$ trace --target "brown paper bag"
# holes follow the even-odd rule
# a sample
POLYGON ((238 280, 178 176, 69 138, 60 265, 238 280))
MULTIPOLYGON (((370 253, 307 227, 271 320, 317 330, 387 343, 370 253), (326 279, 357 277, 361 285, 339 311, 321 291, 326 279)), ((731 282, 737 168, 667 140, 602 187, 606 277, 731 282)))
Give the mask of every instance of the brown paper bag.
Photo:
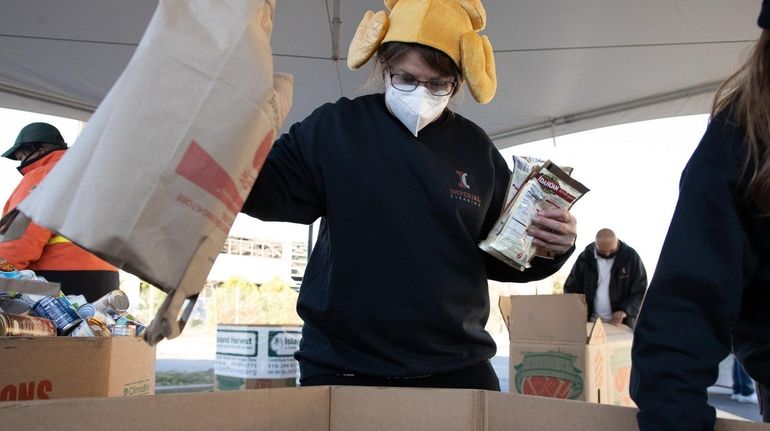
POLYGON ((10 236, 31 219, 119 267, 165 290, 169 295, 145 333, 149 343, 179 335, 234 220, 254 182, 291 104, 291 76, 274 74, 269 40, 274 12, 274 0, 191 1, 161 1, 129 65, 98 108, 77 141, 47 177, 18 208, 22 214, 5 218, 3 229, 10 236), (185 309, 180 319, 178 315, 184 304, 185 309))

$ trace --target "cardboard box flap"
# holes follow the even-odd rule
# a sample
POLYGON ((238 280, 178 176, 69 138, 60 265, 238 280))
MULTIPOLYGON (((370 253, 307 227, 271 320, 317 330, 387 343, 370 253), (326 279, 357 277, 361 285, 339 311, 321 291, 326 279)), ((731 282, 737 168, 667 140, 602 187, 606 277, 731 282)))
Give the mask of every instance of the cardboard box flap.
POLYGON ((410 388, 354 387, 331 387, 331 407, 329 431, 365 430, 431 430, 454 431, 487 431, 487 413, 485 392, 476 390, 410 388))
POLYGON ((109 362, 108 383, 106 397, 148 395, 155 393, 155 382, 156 350, 154 346, 149 346, 140 337, 111 337, 111 351, 109 362))
POLYGON ((34 294, 50 296, 57 296, 60 289, 60 284, 58 283, 46 282, 31 280, 12 279, 0 278, 0 292, 12 292, 34 294))
MULTIPOLYGON (((484 391, 435 389, 352 387, 322 387, 314 387, 209 393, 179 394, 126 398, 76 399, 14 403, 0 403, 0 421, 6 429, 17 430, 42 429, 41 424, 50 424, 58 429, 129 431, 144 430, 185 431, 202 429, 263 431, 273 430, 316 431, 380 430, 463 431, 469 430, 500 431, 552 431, 583 430, 602 431, 637 430, 636 409, 549 398, 484 391)), ((740 431, 767 430, 767 425, 719 418, 716 423, 715 431, 740 431)))
POLYGON ((508 325, 510 340, 517 341, 558 342, 586 343, 587 337, 586 329, 587 307, 584 294, 565 294, 561 295, 531 295, 501 296, 499 301, 501 313, 508 325))
POLYGON ((587 325, 587 331, 588 335, 587 344, 592 345, 597 345, 606 343, 607 339, 607 335, 605 330, 605 326, 599 318, 593 322, 589 322, 587 325))
POLYGON ((28 430, 41 428, 41 424, 48 424, 58 429, 101 430, 152 430, 175 431, 206 430, 242 430, 259 431, 282 430, 305 431, 328 431, 329 415, 329 387, 315 387, 311 388, 294 388, 290 391, 279 389, 252 391, 204 393, 118 398, 88 398, 16 403, 0 403, 0 421, 5 429, 28 430))
POLYGON ((633 337, 633 330, 629 327, 625 325, 612 325, 604 324, 604 330, 606 334, 607 342, 610 343, 616 341, 624 341, 629 339, 633 337))

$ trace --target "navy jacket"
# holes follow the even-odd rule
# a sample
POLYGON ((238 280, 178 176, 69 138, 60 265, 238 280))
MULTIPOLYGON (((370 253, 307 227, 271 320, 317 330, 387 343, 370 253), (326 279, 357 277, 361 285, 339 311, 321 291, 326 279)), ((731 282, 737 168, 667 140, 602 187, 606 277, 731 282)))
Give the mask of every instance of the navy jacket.
POLYGON ((747 175, 742 175, 747 152, 743 133, 721 115, 713 120, 681 175, 679 200, 660 257, 658 265, 645 298, 635 332, 632 359, 631 395, 639 407, 638 421, 642 430, 714 430, 715 410, 707 404, 707 388, 717 380, 719 363, 734 349, 737 358, 754 379, 766 385, 770 383, 770 217, 761 215, 757 208, 744 196, 746 180, 754 168, 748 167, 747 175))
MULTIPOLYGON (((618 249, 613 262, 610 280, 609 293, 612 312, 623 311, 627 314, 624 323, 633 328, 647 287, 647 275, 641 259, 635 250, 621 241, 618 241, 618 249)), ((595 243, 590 243, 578 257, 564 285, 565 293, 580 293, 585 294, 588 307, 588 318, 592 317, 594 310, 594 302, 598 285, 598 268, 595 256, 595 243)))
POLYGON ((277 140, 242 211, 259 219, 309 223, 322 218, 317 244, 312 252, 300 290, 298 312, 304 321, 303 336, 297 356, 303 377, 324 374, 354 374, 390 377, 413 377, 455 371, 481 362, 495 355, 495 343, 484 328, 490 309, 487 280, 522 281, 541 279, 558 270, 570 253, 552 261, 537 259, 533 268, 521 273, 481 251, 476 244, 487 235, 500 213, 510 176, 509 168, 487 135, 473 123, 448 111, 414 137, 386 108, 382 94, 375 94, 324 105, 277 140))

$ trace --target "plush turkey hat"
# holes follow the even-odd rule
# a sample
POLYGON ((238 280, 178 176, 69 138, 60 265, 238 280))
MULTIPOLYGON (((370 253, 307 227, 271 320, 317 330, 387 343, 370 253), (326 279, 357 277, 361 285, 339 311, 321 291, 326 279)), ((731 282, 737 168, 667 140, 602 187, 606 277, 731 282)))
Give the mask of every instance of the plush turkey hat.
POLYGON ((486 26, 486 12, 480 0, 384 0, 385 5, 390 11, 390 16, 383 11, 374 12, 367 11, 358 27, 349 49, 347 62, 349 69, 357 69, 364 65, 375 53, 383 42, 408 42, 422 44, 439 50, 448 55, 460 69, 474 99, 481 104, 488 103, 494 96, 497 84, 494 57, 492 47, 487 37, 477 34, 486 26))

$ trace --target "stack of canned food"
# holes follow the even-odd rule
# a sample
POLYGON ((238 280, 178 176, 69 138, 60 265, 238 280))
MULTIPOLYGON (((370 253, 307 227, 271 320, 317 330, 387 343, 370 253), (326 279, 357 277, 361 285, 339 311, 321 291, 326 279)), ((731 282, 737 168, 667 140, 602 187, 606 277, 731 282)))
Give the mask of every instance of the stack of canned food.
MULTIPOLYGON (((127 295, 122 290, 114 290, 91 303, 87 303, 83 295, 67 296, 60 292, 57 296, 49 296, 0 292, 0 336, 42 337, 60 335, 81 337, 140 336, 144 330, 145 325, 127 311, 129 304, 127 295)), ((18 271, 4 259, 0 258, 0 277, 18 279, 46 281, 41 277, 36 276, 33 271, 18 271)))
POLYGON ((65 296, 60 291, 57 297, 30 294, 0 295, 0 336, 75 336, 79 337, 98 336, 140 336, 145 328, 144 324, 127 312, 129 302, 125 293, 120 290, 115 290, 91 303, 85 303, 82 296, 65 296))
MULTIPOLYGON (((88 304, 82 295, 66 296, 61 292, 56 297, 30 294, 19 294, 0 292, 0 336, 73 336, 80 337, 103 336, 140 336, 146 326, 128 312, 129 300, 122 290, 115 290, 88 304)), ((0 257, 0 278, 7 272, 0 257)), ((36 279, 33 272, 31 278, 26 279, 36 279)))
POLYGON ((42 281, 47 281, 44 277, 38 276, 31 270, 18 270, 9 262, 4 258, 0 257, 0 278, 17 279, 25 280, 42 281))

